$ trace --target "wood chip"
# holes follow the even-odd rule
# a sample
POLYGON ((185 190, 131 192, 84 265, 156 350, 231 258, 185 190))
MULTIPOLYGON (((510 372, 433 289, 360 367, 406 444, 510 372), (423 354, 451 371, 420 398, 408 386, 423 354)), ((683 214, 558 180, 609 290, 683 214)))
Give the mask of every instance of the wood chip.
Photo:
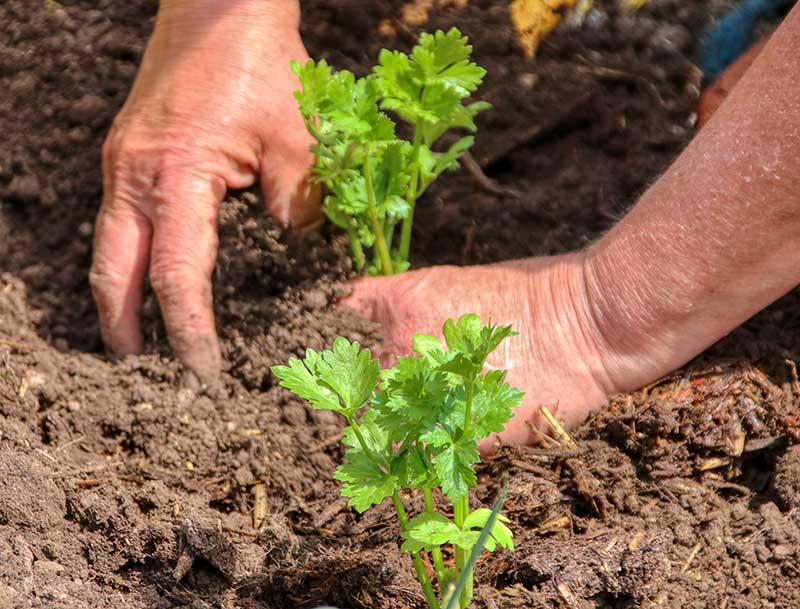
POLYGON ((252 514, 253 522, 253 528, 257 531, 260 529, 267 516, 267 503, 266 488, 263 483, 257 483, 252 487, 252 491, 254 499, 254 505, 252 514))

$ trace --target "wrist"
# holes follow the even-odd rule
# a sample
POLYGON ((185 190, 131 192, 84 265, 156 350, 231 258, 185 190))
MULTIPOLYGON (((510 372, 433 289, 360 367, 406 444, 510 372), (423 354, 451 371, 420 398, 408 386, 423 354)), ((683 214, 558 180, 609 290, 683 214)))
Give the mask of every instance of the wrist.
POLYGON ((659 378, 684 364, 722 336, 738 322, 719 325, 724 315, 716 313, 710 300, 718 289, 718 281, 707 262, 690 255, 682 255, 673 248, 679 245, 675 236, 666 231, 629 231, 626 224, 617 227, 585 252, 584 277, 586 304, 601 340, 605 359, 618 390, 632 390, 659 378))
POLYGON ((160 0, 156 24, 186 24, 205 29, 211 24, 234 23, 249 27, 258 26, 268 28, 272 31, 284 31, 288 29, 298 32, 300 23, 300 7, 299 0, 160 0))
POLYGON ((610 319, 596 315, 591 302, 592 298, 587 277, 589 260, 586 252, 580 251, 549 258, 535 258, 522 261, 528 278, 528 326, 522 329, 531 336, 541 360, 534 363, 541 367, 560 367, 583 379, 590 378, 596 387, 605 395, 618 392, 621 388, 618 383, 619 375, 616 369, 617 359, 614 355, 615 345, 608 341, 610 319))

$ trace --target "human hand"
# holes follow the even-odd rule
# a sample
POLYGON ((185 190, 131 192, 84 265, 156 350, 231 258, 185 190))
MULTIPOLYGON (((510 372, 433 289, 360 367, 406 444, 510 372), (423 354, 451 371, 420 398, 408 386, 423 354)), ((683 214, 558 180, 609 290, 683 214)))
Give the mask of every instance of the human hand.
POLYGON ((484 323, 510 324, 520 334, 503 342, 487 363, 489 368, 508 369, 508 381, 525 392, 525 402, 500 436, 504 441, 515 444, 529 443, 534 439, 529 425, 540 425, 538 407, 544 404, 570 427, 581 422, 589 412, 605 404, 607 395, 620 390, 621 380, 611 350, 589 309, 585 291, 582 254, 514 261, 490 265, 469 267, 441 266, 383 278, 358 279, 353 295, 343 302, 382 325, 386 333, 379 354, 383 364, 388 366, 396 355, 409 354, 412 333, 427 333, 441 336, 442 322, 469 312, 479 313, 484 323))
POLYGON ((216 260, 218 209, 227 188, 247 188, 260 179, 268 212, 280 220, 303 230, 319 220, 319 192, 305 181, 311 161, 310 140, 291 92, 298 86, 289 68, 290 60, 308 58, 299 35, 299 8, 297 0, 163 0, 131 94, 113 124, 103 148, 104 195, 96 224, 93 262, 89 280, 98 306, 102 336, 110 354, 117 356, 140 352, 143 344, 140 322, 143 282, 146 271, 158 298, 172 348, 185 365, 203 381, 212 379, 220 370, 221 361, 212 308, 211 274, 216 260))

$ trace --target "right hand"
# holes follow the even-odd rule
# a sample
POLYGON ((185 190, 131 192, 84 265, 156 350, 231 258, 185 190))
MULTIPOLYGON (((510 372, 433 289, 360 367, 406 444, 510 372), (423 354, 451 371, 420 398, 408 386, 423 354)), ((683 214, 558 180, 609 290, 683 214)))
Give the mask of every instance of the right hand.
MULTIPOLYGON (((469 313, 480 314, 483 323, 510 324, 520 335, 507 339, 488 359, 487 368, 508 370, 508 383, 526 392, 524 402, 499 437, 510 444, 532 443, 534 439, 530 426, 545 427, 537 409, 544 404, 569 427, 577 425, 591 412, 607 403, 607 395, 653 379, 642 379, 618 367, 619 359, 590 311, 583 273, 585 261, 583 254, 570 254, 565 256, 510 261, 488 265, 460 267, 448 266, 432 267, 392 276, 359 279, 354 283, 354 294, 342 302, 366 317, 381 324, 384 330, 384 340, 377 352, 383 366, 392 365, 397 355, 409 355, 413 333, 425 333, 440 336, 443 321, 469 313)), ((482 443, 482 450, 490 449, 491 440, 482 443)))
POLYGON ((115 121, 103 147, 104 195, 96 223, 93 260, 90 281, 99 312, 102 336, 109 354, 117 356, 141 352, 143 345, 140 317, 144 276, 148 271, 174 352, 201 381, 212 380, 222 367, 212 308, 211 274, 216 260, 218 210, 227 188, 245 188, 261 181, 268 212, 283 222, 302 229, 314 225, 319 220, 319 191, 307 184, 311 142, 291 92, 299 86, 289 67, 290 59, 308 59, 299 34, 299 7, 296 0, 162 0, 153 34, 147 46, 133 89, 115 121))

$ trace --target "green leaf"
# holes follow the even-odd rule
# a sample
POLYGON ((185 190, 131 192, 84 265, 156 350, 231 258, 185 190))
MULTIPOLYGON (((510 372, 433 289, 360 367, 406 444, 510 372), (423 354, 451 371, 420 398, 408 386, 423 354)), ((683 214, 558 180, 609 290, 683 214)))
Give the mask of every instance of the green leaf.
POLYGON ((480 535, 480 531, 474 531, 459 528, 456 523, 440 513, 426 512, 410 520, 407 527, 402 533, 404 541, 400 550, 407 552, 417 552, 421 550, 429 550, 447 544, 453 544, 467 551, 471 549, 480 535))
POLYGON ((432 448, 434 468, 442 491, 446 494, 453 504, 466 494, 469 488, 476 485, 477 479, 472 466, 480 460, 475 440, 471 437, 462 436, 456 440, 450 432, 441 427, 437 427, 433 430, 422 435, 421 440, 429 444, 432 448))
POLYGON ((379 52, 378 64, 373 70, 378 88, 383 97, 403 101, 410 101, 418 96, 421 86, 411 80, 411 73, 409 56, 398 51, 384 49, 379 52))
POLYGON ((449 147, 447 151, 441 154, 437 157, 433 172, 436 178, 447 169, 455 169, 459 167, 458 158, 474 144, 474 136, 465 136, 457 141, 449 147))
POLYGON ((473 350, 480 339, 481 323, 480 317, 475 314, 465 314, 456 321, 452 319, 447 319, 443 327, 443 332, 448 349, 462 353, 468 354, 473 350))
POLYGON ((407 444, 392 461, 392 473, 397 477, 399 486, 402 487, 411 486, 412 488, 419 489, 430 482, 431 472, 416 446, 412 444, 407 444))
POLYGON ((360 440, 353 426, 345 427, 343 443, 350 447, 345 454, 345 463, 336 469, 335 479, 344 482, 341 492, 344 497, 350 497, 350 505, 361 513, 372 505, 377 504, 401 488, 404 475, 402 464, 395 463, 397 456, 392 452, 388 434, 380 425, 378 414, 370 408, 357 424, 364 443, 360 440))
POLYGON ((405 197, 408 188, 410 177, 407 169, 410 146, 407 142, 394 142, 385 146, 375 154, 371 160, 374 192, 376 198, 379 216, 389 218, 390 221, 396 222, 406 217, 410 210, 410 206, 405 197))
POLYGON ((339 396, 316 375, 316 363, 319 355, 314 351, 309 349, 306 353, 306 363, 296 358, 290 358, 287 366, 280 365, 271 367, 272 373, 280 379, 280 385, 288 389, 307 401, 316 409, 343 412, 339 396))
POLYGON ((513 417, 513 409, 521 406, 524 393, 505 382, 506 371, 500 370, 494 370, 479 378, 476 383, 476 388, 473 399, 472 418, 472 432, 478 440, 487 437, 492 433, 499 433, 503 431, 507 422, 513 417))
POLYGON ((417 552, 424 549, 429 549, 450 543, 452 538, 462 532, 454 522, 442 514, 434 512, 425 512, 411 519, 402 534, 404 541, 400 549, 405 552, 417 552))
POLYGON ((317 366, 318 373, 323 381, 340 396, 348 412, 352 414, 367 402, 376 386, 379 372, 379 365, 377 360, 373 359, 369 349, 361 349, 357 342, 352 343, 342 337, 338 337, 334 342, 332 351, 324 351, 321 355, 323 363, 317 366))
POLYGON ((379 65, 374 69, 377 85, 383 97, 381 104, 383 108, 396 112, 401 118, 423 130, 423 141, 430 146, 448 128, 457 125, 462 126, 471 119, 469 111, 465 112, 460 101, 476 90, 485 75, 485 70, 469 61, 472 48, 458 30, 454 28, 447 32, 438 31, 433 34, 422 34, 419 42, 408 56, 398 52, 382 51, 379 57, 379 65))
POLYGON ((391 496, 399 488, 397 476, 385 472, 368 458, 361 449, 355 448, 347 452, 348 462, 339 466, 335 472, 334 479, 345 483, 340 491, 343 496, 351 498, 348 504, 359 512, 363 512, 373 505, 379 504, 387 497, 391 496))
POLYGON ((466 37, 462 36, 458 29, 452 28, 448 32, 436 31, 433 35, 425 33, 421 35, 419 45, 412 50, 412 55, 419 65, 420 72, 430 79, 434 77, 434 82, 442 82, 456 90, 461 97, 465 97, 476 90, 485 75, 484 69, 469 61, 472 50, 466 37))
POLYGON ((432 52, 435 58, 435 64, 438 69, 464 61, 469 59, 473 48, 468 43, 468 39, 460 33, 458 29, 453 27, 446 33, 440 30, 436 31, 434 34, 426 33, 421 34, 419 42, 419 46, 432 52))
POLYGON ((375 406, 381 413, 380 424, 391 433, 393 443, 413 443, 422 432, 435 426, 442 410, 446 405, 448 388, 445 375, 431 366, 429 362, 417 357, 400 358, 392 370, 384 372, 381 390, 375 402, 375 406))
POLYGON ((488 355, 496 349, 503 340, 517 334, 508 326, 481 325, 480 317, 474 314, 466 314, 454 322, 451 318, 444 323, 443 332, 448 348, 467 357, 477 366, 482 367, 488 355))
MULTIPOLYGON (((519 390, 505 383, 505 371, 497 370, 475 378, 475 384, 469 430, 469 436, 476 442, 487 437, 492 433, 499 433, 503 431, 507 422, 511 419, 514 409, 521 405, 524 394, 519 390)), ((441 417, 440 421, 447 428, 462 428, 466 413, 466 405, 467 389, 463 384, 454 390, 450 403, 450 408, 441 417)), ((461 374, 466 378, 470 378, 468 374, 461 374)))
POLYGON ((459 353, 455 353, 449 352, 447 361, 439 367, 439 370, 455 375, 463 379, 469 381, 479 374, 481 368, 477 365, 466 355, 459 353))
POLYGON ((474 122, 474 118, 478 113, 493 108, 490 103, 483 101, 477 101, 465 106, 460 106, 456 111, 451 127, 455 127, 467 129, 472 132, 477 131, 477 127, 474 122))
POLYGON ((304 65, 294 59, 290 64, 291 70, 300 80, 302 90, 294 93, 295 97, 298 101, 301 113, 304 117, 309 118, 315 116, 319 111, 320 103, 325 98, 332 75, 331 70, 326 61, 322 59, 318 64, 310 58, 304 65))
MULTIPOLYGON (((514 547, 513 540, 513 533, 506 524, 510 521, 505 515, 498 514, 491 531, 492 538, 502 547, 513 551, 514 547)), ((485 508, 478 508, 467 516, 462 527, 467 530, 472 529, 482 530, 485 527, 491 516, 492 511, 485 508)))
POLYGON ((273 366, 272 371, 280 380, 280 385, 292 391, 302 398, 307 400, 314 408, 324 410, 334 410, 349 416, 359 409, 370 398, 377 383, 379 368, 377 360, 372 359, 369 349, 361 349, 358 343, 351 343, 341 336, 334 341, 333 349, 319 353, 311 349, 307 350, 305 360, 291 358, 287 366, 273 366))
POLYGON ((431 364, 438 365, 445 363, 448 359, 446 352, 439 340, 433 336, 422 334, 414 334, 412 340, 413 350, 431 364))

